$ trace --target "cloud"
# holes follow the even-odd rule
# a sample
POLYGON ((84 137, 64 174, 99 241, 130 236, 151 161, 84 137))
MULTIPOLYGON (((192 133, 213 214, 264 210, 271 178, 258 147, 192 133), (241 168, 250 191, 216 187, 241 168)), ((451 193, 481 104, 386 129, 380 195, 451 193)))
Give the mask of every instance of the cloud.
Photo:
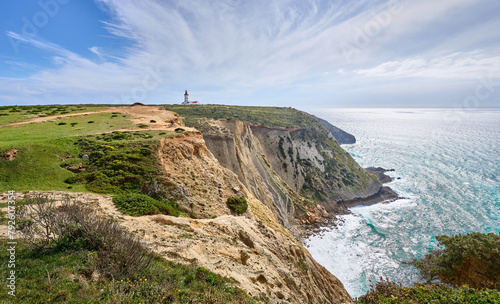
POLYGON ((375 67, 367 69, 360 69, 353 71, 357 74, 372 77, 388 77, 392 78, 413 77, 436 79, 477 79, 491 74, 500 75, 500 53, 490 55, 481 50, 477 50, 469 52, 457 52, 433 58, 414 57, 405 59, 400 61, 391 61, 385 62, 375 67))
MULTIPOLYGON (((40 70, 29 77, 17 80, 17 87, 25 88, 25 97, 41 88, 52 98, 87 97, 93 101, 125 100, 129 101, 138 96, 152 103, 168 102, 183 89, 195 88, 204 96, 219 97, 218 102, 229 102, 239 95, 251 98, 265 97, 264 91, 276 90, 285 95, 308 96, 308 90, 316 90, 320 96, 335 96, 336 90, 352 92, 351 99, 361 94, 360 85, 375 89, 380 83, 369 79, 392 79, 417 77, 428 79, 442 79, 448 88, 450 80, 476 78, 498 67, 499 54, 491 50, 498 48, 499 34, 485 26, 497 24, 493 17, 482 20, 469 20, 471 26, 454 33, 453 28, 459 27, 462 14, 476 15, 485 10, 495 10, 494 4, 485 0, 446 0, 438 1, 380 0, 340 1, 259 0, 253 1, 231 0, 202 1, 190 0, 175 0, 169 1, 95 0, 99 7, 107 11, 111 19, 101 23, 111 35, 129 41, 128 46, 113 56, 106 51, 106 45, 92 45, 87 48, 92 54, 79 54, 48 41, 32 38, 11 32, 6 35, 46 52, 55 66, 40 70), (349 58, 342 48, 343 43, 353 47, 354 52, 349 58), (472 38, 479 47, 472 48, 469 42, 472 38), (229 93, 232 99, 224 99, 223 93, 229 93), (156 86, 147 84, 156 78, 156 86)), ((390 87, 399 88, 397 83, 384 82, 382 91, 390 91, 390 87)))
POLYGON ((99 47, 95 46, 90 48, 89 47, 89 51, 97 55, 99 58, 104 59, 104 55, 102 53, 101 49, 99 47))

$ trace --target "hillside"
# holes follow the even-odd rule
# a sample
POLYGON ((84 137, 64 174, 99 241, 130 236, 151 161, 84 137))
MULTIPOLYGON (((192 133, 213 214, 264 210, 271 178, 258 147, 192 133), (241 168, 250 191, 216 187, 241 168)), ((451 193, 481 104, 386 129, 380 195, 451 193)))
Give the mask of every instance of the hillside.
MULTIPOLYGON (((27 115, 8 121, 0 130, 0 151, 2 155, 0 162, 0 189, 21 191, 42 190, 58 201, 63 194, 68 194, 81 203, 92 207, 102 216, 113 219, 133 235, 138 236, 145 245, 165 259, 192 267, 201 267, 230 279, 230 283, 253 297, 261 297, 264 301, 298 303, 348 303, 352 301, 340 282, 313 259, 308 252, 283 226, 285 218, 278 212, 284 207, 293 209, 295 205, 274 205, 272 194, 259 193, 246 187, 247 180, 241 180, 237 174, 224 167, 207 146, 201 133, 196 129, 185 125, 176 113, 157 107, 134 106, 97 109, 80 109, 80 113, 59 113, 54 116, 29 113, 24 107, 11 107, 7 112, 13 109, 27 115), (153 206, 143 216, 127 215, 127 209, 117 209, 112 198, 118 195, 132 196, 140 194, 149 196, 158 207, 153 206), (227 203, 229 197, 243 197, 248 203, 248 209, 241 215, 234 213, 227 203), (53 192, 60 189, 67 192, 53 192)), ((277 186, 286 188, 297 204, 305 205, 304 218, 312 219, 317 214, 327 216, 324 209, 313 201, 302 197, 283 181, 276 172, 269 171, 278 182, 277 186)), ((311 118, 304 113, 294 124, 307 121, 311 118)), ((262 179, 258 169, 249 167, 255 174, 253 178, 262 179)), ((234 125, 250 128, 247 123, 233 121, 234 125)), ((288 228, 295 234, 294 222, 288 228)), ((0 226, 3 235, 6 225, 0 226)))

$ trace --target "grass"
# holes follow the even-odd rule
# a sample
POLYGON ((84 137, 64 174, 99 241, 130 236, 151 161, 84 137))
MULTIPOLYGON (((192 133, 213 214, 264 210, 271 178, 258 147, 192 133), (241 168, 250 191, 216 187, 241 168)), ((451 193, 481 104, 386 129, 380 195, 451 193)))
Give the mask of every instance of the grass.
POLYGON ((198 105, 194 106, 172 105, 165 105, 166 109, 177 113, 181 116, 186 117, 185 121, 187 125, 194 124, 199 118, 220 119, 232 119, 246 121, 258 125, 273 127, 296 128, 301 127, 306 128, 320 124, 310 115, 292 108, 270 107, 238 106, 214 105, 198 105))
MULTIPOLYGON (((0 191, 4 191, 13 190, 17 191, 32 190, 68 190, 68 185, 62 181, 74 174, 69 171, 64 169, 59 166, 65 158, 78 153, 78 149, 73 144, 75 139, 69 138, 61 138, 42 141, 28 142, 21 143, 15 147, 21 148, 18 156, 14 161, 0 160, 0 191)), ((72 190, 77 191, 85 191, 84 185, 75 185, 72 190)))
MULTIPOLYGON (((143 131, 137 132, 121 133, 123 132, 101 134, 93 136, 71 136, 54 139, 52 135, 44 135, 42 140, 32 135, 29 139, 21 138, 13 144, 0 141, 0 151, 5 151, 15 147, 19 149, 17 159, 10 161, 0 158, 0 191, 14 190, 18 191, 33 190, 48 190, 93 191, 97 189, 87 189, 86 183, 64 183, 65 180, 73 178, 82 173, 76 174, 60 167, 64 164, 73 165, 79 164, 96 166, 102 169, 106 176, 115 174, 113 172, 121 170, 125 172, 143 168, 141 172, 135 172, 134 176, 140 179, 151 177, 155 171, 153 158, 142 155, 144 149, 148 149, 148 155, 154 154, 154 144, 161 137, 177 136, 173 131, 168 133, 157 131, 143 131), (81 159, 81 155, 85 153, 92 154, 85 147, 80 144, 82 140, 91 143, 90 149, 95 149, 94 153, 102 150, 104 158, 100 161, 96 159, 91 161, 81 159), (120 159, 129 161, 119 163, 120 159), (130 160, 135 157, 140 159, 130 160), (123 136, 127 137, 119 139, 123 136), (139 149, 138 153, 135 149, 139 149)), ((115 175, 108 182, 119 180, 120 175, 115 175)), ((96 192, 107 193, 112 193, 113 191, 102 190, 96 192)), ((72 128, 69 126, 56 126, 60 128, 72 128)), ((131 187, 138 185, 132 182, 131 187)), ((122 186, 128 181, 123 180, 122 186)), ((11 135, 12 141, 16 138, 11 135)), ((98 169, 92 173, 98 173, 98 169)), ((95 186, 99 186, 96 181, 95 186)), ((89 126, 100 124, 96 123, 89 126)), ((132 177, 128 175, 123 177, 132 177)))
POLYGON ((75 105, 77 106, 4 106, 0 107, 0 126, 12 123, 20 122, 40 117, 53 116, 58 115, 78 113, 96 111, 101 110, 107 107, 93 106, 92 107, 86 106, 81 106, 75 105))
MULTIPOLYGON (((75 176, 75 174, 59 166, 64 163, 77 164, 85 161, 80 158, 83 147, 75 145, 76 141, 91 134, 100 134, 118 129, 132 128, 133 124, 127 120, 127 116, 113 117, 113 113, 99 113, 70 117, 40 123, 15 126, 0 127, 0 155, 4 152, 13 148, 19 149, 16 159, 12 161, 0 157, 0 191, 14 190, 18 191, 33 190, 54 190, 87 191, 85 184, 78 183, 70 184, 64 183, 64 181, 75 176)), ((31 111, 35 111, 39 107, 0 107, 0 113, 9 113, 9 115, 18 115, 17 121, 30 119, 33 114, 22 116, 31 111), (10 112, 13 108, 17 112, 10 112)), ((74 113, 104 109, 104 107, 48 106, 43 108, 45 112, 55 110, 74 113)), ((140 131, 144 136, 128 136, 127 140, 122 140, 120 144, 128 143, 130 146, 145 139, 160 138, 159 131, 140 131)), ((160 137, 176 136, 174 132, 163 133, 160 137)), ((110 140, 105 138, 99 141, 104 145, 110 145, 110 140)), ((96 137, 107 137, 104 135, 96 135, 96 137)), ((1 120, 8 116, 0 116, 1 120)))
POLYGON ((133 124, 123 117, 117 118, 112 118, 110 113, 100 113, 71 117, 62 118, 54 121, 49 121, 41 123, 16 126, 9 126, 0 128, 0 152, 24 144, 30 144, 37 141, 43 141, 57 138, 93 134, 107 132, 118 129, 132 128, 133 124), (78 123, 73 128, 71 123, 78 123), (58 125, 61 123, 66 123, 66 125, 58 125), (88 123, 88 121, 94 121, 94 123, 88 123))
POLYGON ((447 304, 496 304, 500 303, 500 292, 497 290, 485 289, 483 290, 470 288, 465 286, 454 288, 439 284, 417 284, 411 287, 403 287, 397 284, 387 281, 383 281, 376 284, 368 293, 357 299, 357 303, 364 304, 402 304, 406 303, 411 304, 424 303, 447 304))

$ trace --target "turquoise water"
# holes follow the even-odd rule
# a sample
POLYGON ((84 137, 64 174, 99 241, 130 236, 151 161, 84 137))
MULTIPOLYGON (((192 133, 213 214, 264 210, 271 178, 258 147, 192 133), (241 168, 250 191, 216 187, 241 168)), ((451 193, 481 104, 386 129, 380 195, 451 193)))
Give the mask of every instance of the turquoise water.
POLYGON ((358 141, 355 145, 342 145, 362 167, 379 166, 396 171, 387 173, 396 179, 388 185, 404 198, 393 203, 351 208, 352 214, 341 217, 344 223, 320 236, 311 237, 306 243, 313 257, 340 279, 353 298, 363 294, 369 289, 370 281, 376 282, 381 276, 407 284, 418 282, 418 274, 414 268, 399 263, 423 256, 428 249, 436 245, 435 236, 442 234, 451 235, 476 231, 499 233, 500 226, 500 109, 479 109, 463 112, 446 109, 331 109, 319 111, 310 111, 355 136, 358 141))

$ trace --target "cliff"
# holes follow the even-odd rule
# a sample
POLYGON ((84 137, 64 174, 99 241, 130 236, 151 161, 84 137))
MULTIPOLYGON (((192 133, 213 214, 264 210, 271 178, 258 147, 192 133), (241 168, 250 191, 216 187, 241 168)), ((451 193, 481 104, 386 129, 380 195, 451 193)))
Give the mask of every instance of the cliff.
POLYGON ((356 139, 353 135, 346 132, 331 124, 327 121, 313 115, 313 117, 317 119, 335 138, 338 142, 340 144, 352 144, 356 143, 356 139))
POLYGON ((376 195, 381 190, 381 184, 376 178, 359 167, 349 155, 344 151, 327 135, 325 130, 269 128, 238 121, 218 121, 211 124, 218 124, 222 132, 203 134, 208 148, 218 160, 220 164, 235 173, 245 186, 260 200, 270 208, 284 226, 296 233, 295 226, 302 224, 320 224, 333 215, 338 213, 345 203, 376 195))
MULTIPOLYGON (((189 213, 192 218, 175 218, 165 215, 136 218, 124 216, 124 225, 139 235, 164 257, 172 261, 202 266, 218 274, 233 278, 237 286, 252 295, 264 294, 274 301, 284 300, 289 303, 352 303, 341 282, 315 261, 308 252, 279 221, 275 215, 282 205, 272 204, 272 192, 249 190, 240 180, 238 175, 223 167, 206 146, 203 138, 200 133, 171 138, 163 138, 157 155, 164 174, 163 185, 170 190, 170 195, 178 199, 182 209, 189 213), (242 196, 247 199, 249 207, 244 216, 233 216, 225 203, 228 196, 242 196), (253 195, 254 191, 266 200, 265 205, 253 195)), ((239 162, 246 175, 258 179, 264 167, 251 167, 250 163, 239 162)), ((113 215, 116 211, 111 203, 105 203, 113 215)), ((235 128, 244 128, 243 123, 233 122, 235 128)), ((260 180, 254 184, 248 182, 252 187, 264 181, 260 180)), ((281 180, 277 185, 285 185, 281 180)), ((278 213, 283 219, 288 217, 278 213)))

